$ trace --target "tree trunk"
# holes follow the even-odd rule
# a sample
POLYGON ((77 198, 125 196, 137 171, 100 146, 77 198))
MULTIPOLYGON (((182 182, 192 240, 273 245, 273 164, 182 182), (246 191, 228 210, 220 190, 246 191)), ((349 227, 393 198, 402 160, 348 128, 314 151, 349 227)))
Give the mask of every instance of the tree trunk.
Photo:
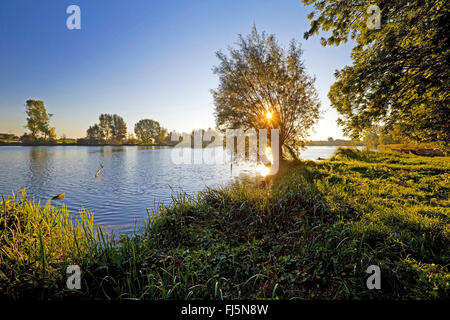
POLYGON ((280 160, 284 160, 283 153, 283 147, 282 143, 279 143, 279 158, 280 160))
POLYGON ((286 145, 286 147, 288 150, 293 159, 298 161, 299 159, 297 155, 294 150, 290 146, 286 145))

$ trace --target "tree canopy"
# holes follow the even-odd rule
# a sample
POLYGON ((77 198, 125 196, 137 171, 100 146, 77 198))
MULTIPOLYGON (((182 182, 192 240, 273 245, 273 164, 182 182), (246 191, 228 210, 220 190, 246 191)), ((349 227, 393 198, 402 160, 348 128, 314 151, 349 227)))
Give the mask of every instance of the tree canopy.
POLYGON ((154 141, 159 141, 161 137, 161 133, 165 134, 167 132, 165 131, 162 132, 162 129, 160 125, 157 121, 149 119, 144 119, 136 123, 134 130, 136 137, 141 141, 146 144, 152 143, 154 141))
POLYGON ((114 115, 108 114, 101 114, 99 117, 99 124, 95 124, 89 127, 87 131, 87 138, 89 142, 93 144, 102 143, 114 143, 121 144, 126 137, 127 133, 127 127, 125 122, 123 118, 115 114, 114 115))
POLYGON ((298 153, 299 147, 303 146, 309 130, 318 120, 320 106, 314 86, 315 79, 306 74, 302 59, 302 51, 296 41, 292 40, 289 47, 285 49, 278 44, 274 36, 261 33, 254 27, 250 35, 246 37, 240 36, 236 48, 230 48, 228 56, 222 52, 215 53, 221 63, 214 68, 214 73, 219 76, 219 85, 217 89, 212 91, 215 107, 216 126, 221 130, 230 129, 265 129, 274 128, 279 129, 280 147, 284 147, 294 156, 298 153))
POLYGON ((332 105, 342 116, 339 121, 347 135, 356 138, 374 124, 380 124, 387 130, 396 130, 411 139, 421 142, 437 142, 448 151, 450 138, 449 75, 450 48, 448 39, 450 22, 448 1, 442 0, 414 0, 405 2, 400 0, 380 0, 375 3, 380 10, 381 18, 380 28, 370 28, 367 22, 373 14, 367 11, 371 1, 347 0, 343 1, 331 0, 302 0, 305 5, 314 5, 314 10, 308 17, 311 21, 311 27, 305 34, 306 39, 322 30, 328 32, 328 37, 321 37, 322 45, 338 45, 352 38, 356 43, 351 55, 353 64, 335 72, 336 81, 330 89, 329 96, 332 105))
POLYGON ((43 101, 30 99, 26 101, 27 126, 25 126, 31 133, 31 139, 35 141, 40 138, 43 138, 45 141, 53 139, 56 137, 55 130, 54 128, 50 127, 50 120, 53 115, 52 114, 48 114, 45 106, 43 101))

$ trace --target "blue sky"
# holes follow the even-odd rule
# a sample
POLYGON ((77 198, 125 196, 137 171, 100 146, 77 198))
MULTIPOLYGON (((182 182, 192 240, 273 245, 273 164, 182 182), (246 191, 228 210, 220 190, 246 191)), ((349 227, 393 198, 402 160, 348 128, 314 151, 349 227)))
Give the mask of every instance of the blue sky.
POLYGON ((286 45, 292 37, 301 41, 304 52, 304 59, 308 72, 317 77, 316 85, 322 102, 322 118, 312 139, 341 138, 342 134, 336 123, 337 113, 329 107, 327 95, 330 86, 334 81, 334 70, 350 64, 351 44, 335 47, 321 47, 318 36, 304 41, 303 34, 310 24, 306 17, 312 8, 303 6, 300 0, 124 0, 69 0, 1 0, 0 5, 0 132, 24 133, 26 120, 24 109, 25 101, 30 98, 44 100, 49 113, 53 113, 52 123, 59 138, 63 133, 70 137, 84 137, 87 127, 98 121, 99 113, 116 113, 124 117, 131 133, 136 122, 144 118, 155 119, 170 130, 188 131, 192 129, 214 127, 213 105, 210 89, 217 87, 218 80, 211 70, 218 63, 215 52, 235 43, 239 34, 248 35, 254 23, 259 30, 275 34, 281 44, 286 45), (81 8, 81 30, 67 30, 66 25, 66 8, 73 3, 81 8))

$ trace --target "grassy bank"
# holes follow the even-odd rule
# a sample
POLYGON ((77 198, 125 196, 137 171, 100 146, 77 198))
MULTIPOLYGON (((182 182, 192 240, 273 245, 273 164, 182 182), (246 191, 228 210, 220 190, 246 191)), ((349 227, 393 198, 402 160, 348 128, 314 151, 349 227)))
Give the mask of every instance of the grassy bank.
POLYGON ((449 298, 450 211, 449 207, 450 157, 424 157, 395 153, 360 152, 343 148, 331 159, 323 162, 289 163, 275 180, 256 186, 237 185, 224 189, 210 189, 193 197, 181 194, 174 197, 173 205, 159 207, 157 217, 148 222, 143 232, 116 242, 104 237, 92 223, 91 216, 84 214, 76 225, 70 223, 65 210, 58 213, 48 205, 43 209, 29 201, 13 200, 1 205, 0 238, 0 295, 7 298, 41 297, 45 298, 150 299, 237 299, 241 298, 364 299, 422 299, 449 298), (79 264, 83 273, 81 291, 65 290, 66 267, 70 264, 79 264), (382 290, 367 290, 365 269, 372 264, 380 265, 382 275, 382 290))
POLYGON ((431 143, 422 143, 420 144, 398 144, 378 145, 377 148, 379 151, 386 152, 399 152, 417 155, 422 156, 441 156, 449 155, 446 151, 442 149, 439 145, 431 143))
POLYGON ((37 147, 48 146, 46 147, 61 146, 78 146, 99 147, 103 147, 110 146, 114 147, 123 146, 131 146, 154 147, 172 147, 172 145, 166 144, 135 144, 137 143, 132 144, 128 143, 116 144, 93 144, 73 142, 65 142, 57 141, 53 142, 31 143, 25 143, 21 141, 0 141, 0 146, 20 146, 31 147, 29 146, 37 147))

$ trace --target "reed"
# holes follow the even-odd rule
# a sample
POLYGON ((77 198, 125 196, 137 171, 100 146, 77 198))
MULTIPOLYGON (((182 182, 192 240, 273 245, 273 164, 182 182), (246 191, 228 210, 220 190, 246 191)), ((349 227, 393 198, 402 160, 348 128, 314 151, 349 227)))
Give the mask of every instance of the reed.
POLYGON ((65 275, 65 269, 68 265, 79 263, 88 252, 98 238, 98 230, 93 221, 93 214, 84 210, 80 212, 79 217, 73 218, 65 207, 59 208, 52 207, 50 199, 46 204, 42 204, 40 200, 28 199, 24 191, 21 196, 13 193, 11 198, 2 198, 0 208, 0 294, 5 294, 15 298, 22 298, 31 295, 35 297, 44 297, 51 291, 63 290, 62 282, 65 275))

